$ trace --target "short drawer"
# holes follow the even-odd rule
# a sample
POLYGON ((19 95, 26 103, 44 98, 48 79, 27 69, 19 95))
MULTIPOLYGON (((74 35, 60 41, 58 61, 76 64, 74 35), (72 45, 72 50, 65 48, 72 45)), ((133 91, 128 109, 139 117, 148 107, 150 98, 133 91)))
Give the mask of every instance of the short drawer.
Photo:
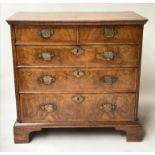
POLYGON ((51 68, 35 68, 22 68, 20 69, 19 70, 18 76, 19 82, 19 91, 22 92, 74 92, 72 91, 81 92, 81 91, 88 92, 110 92, 135 91, 136 89, 136 83, 137 69, 135 68, 104 68, 106 69, 98 68, 87 68, 83 69, 75 68, 74 69, 70 68, 51 68))
POLYGON ((105 45, 103 46, 18 46, 16 47, 17 53, 17 64, 20 66, 73 66, 83 66, 81 67, 88 66, 93 67, 98 66, 96 67, 111 66, 117 67, 124 66, 137 66, 139 63, 139 52, 140 50, 138 45, 105 45))
POLYGON ((22 94, 21 93, 20 98, 21 118, 22 122, 38 123, 45 122, 52 122, 56 121, 60 122, 65 121, 133 121, 135 117, 135 94, 129 93, 127 94, 47 94, 42 95, 22 94))
POLYGON ((106 26, 81 26, 79 29, 79 42, 84 43, 138 43, 141 41, 142 27, 139 26, 141 25, 126 25, 128 26, 121 25, 115 26, 117 25, 108 25, 106 26))
POLYGON ((47 26, 49 27, 41 26, 16 26, 15 28, 15 32, 16 42, 19 43, 67 43, 76 42, 76 28, 72 26, 47 26))

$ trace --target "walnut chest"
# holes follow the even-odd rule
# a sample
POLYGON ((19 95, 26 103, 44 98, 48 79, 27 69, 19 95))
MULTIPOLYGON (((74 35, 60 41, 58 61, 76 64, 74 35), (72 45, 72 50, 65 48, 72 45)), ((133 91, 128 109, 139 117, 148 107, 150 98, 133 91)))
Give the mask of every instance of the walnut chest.
POLYGON ((11 33, 13 53, 15 86, 17 111, 17 120, 14 126, 14 137, 15 143, 22 143, 29 142, 29 136, 31 132, 39 131, 43 128, 100 127, 105 128, 112 127, 119 131, 124 131, 127 135, 127 141, 141 141, 143 137, 143 130, 138 118, 138 102, 140 79, 140 68, 143 30, 143 25, 146 23, 147 19, 133 12, 120 12, 98 13, 42 13, 18 12, 7 20, 11 27, 11 33))

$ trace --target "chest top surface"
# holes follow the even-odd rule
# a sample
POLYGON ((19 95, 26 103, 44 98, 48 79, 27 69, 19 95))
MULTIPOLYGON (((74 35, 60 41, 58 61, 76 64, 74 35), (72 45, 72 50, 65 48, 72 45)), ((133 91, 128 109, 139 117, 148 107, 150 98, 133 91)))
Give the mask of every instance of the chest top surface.
POLYGON ((143 24, 147 22, 147 20, 146 18, 141 16, 134 12, 77 12, 79 13, 71 12, 52 12, 54 13, 46 12, 19 12, 17 13, 16 13, 7 20, 7 21, 9 24, 24 23, 43 23, 41 22, 48 23, 52 23, 63 22, 67 23, 72 22, 78 23, 83 22, 90 22, 94 23, 94 22, 114 24, 116 23, 125 24, 125 23, 130 24, 143 24))

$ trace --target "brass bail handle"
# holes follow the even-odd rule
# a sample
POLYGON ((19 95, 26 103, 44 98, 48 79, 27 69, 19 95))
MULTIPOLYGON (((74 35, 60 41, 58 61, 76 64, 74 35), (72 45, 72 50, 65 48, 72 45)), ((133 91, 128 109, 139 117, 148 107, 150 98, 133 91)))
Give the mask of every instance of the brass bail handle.
POLYGON ((49 112, 53 112, 57 110, 57 106, 54 104, 43 104, 43 106, 42 104, 40 108, 44 111, 49 112))
POLYGON ((116 34, 117 33, 115 29, 113 28, 104 28, 103 31, 103 36, 106 38, 113 38, 116 34))
POLYGON ((47 76, 42 76, 38 79, 44 84, 47 85, 53 84, 51 83, 55 82, 56 78, 55 77, 46 75, 47 76))
POLYGON ((100 109, 104 112, 108 112, 106 113, 111 112, 112 112, 116 110, 116 105, 112 103, 104 103, 102 105, 101 103, 100 109))
POLYGON ((56 55, 52 52, 41 52, 38 54, 38 58, 39 58, 45 61, 51 61, 55 56, 56 55))
POLYGON ((41 29, 39 32, 39 33, 43 39, 47 39, 51 37, 54 33, 53 30, 52 30, 48 28, 44 29, 41 29))
POLYGON ((116 58, 116 53, 113 51, 105 51, 101 53, 100 52, 101 57, 106 60, 111 61, 109 60, 114 60, 115 56, 116 58))
POLYGON ((104 83, 109 84, 111 85, 117 81, 117 77, 109 75, 107 75, 102 77, 101 78, 101 79, 104 83))

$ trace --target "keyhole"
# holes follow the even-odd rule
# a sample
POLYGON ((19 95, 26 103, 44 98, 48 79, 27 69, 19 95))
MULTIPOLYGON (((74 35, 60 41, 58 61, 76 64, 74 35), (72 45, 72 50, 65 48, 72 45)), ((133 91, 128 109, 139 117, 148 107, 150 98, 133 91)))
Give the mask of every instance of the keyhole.
POLYGON ((80 73, 79 74, 79 70, 77 73, 78 77, 80 73))
POLYGON ((79 53, 79 49, 77 49, 77 53, 79 53))
POLYGON ((77 97, 77 101, 79 101, 79 97, 77 97))

